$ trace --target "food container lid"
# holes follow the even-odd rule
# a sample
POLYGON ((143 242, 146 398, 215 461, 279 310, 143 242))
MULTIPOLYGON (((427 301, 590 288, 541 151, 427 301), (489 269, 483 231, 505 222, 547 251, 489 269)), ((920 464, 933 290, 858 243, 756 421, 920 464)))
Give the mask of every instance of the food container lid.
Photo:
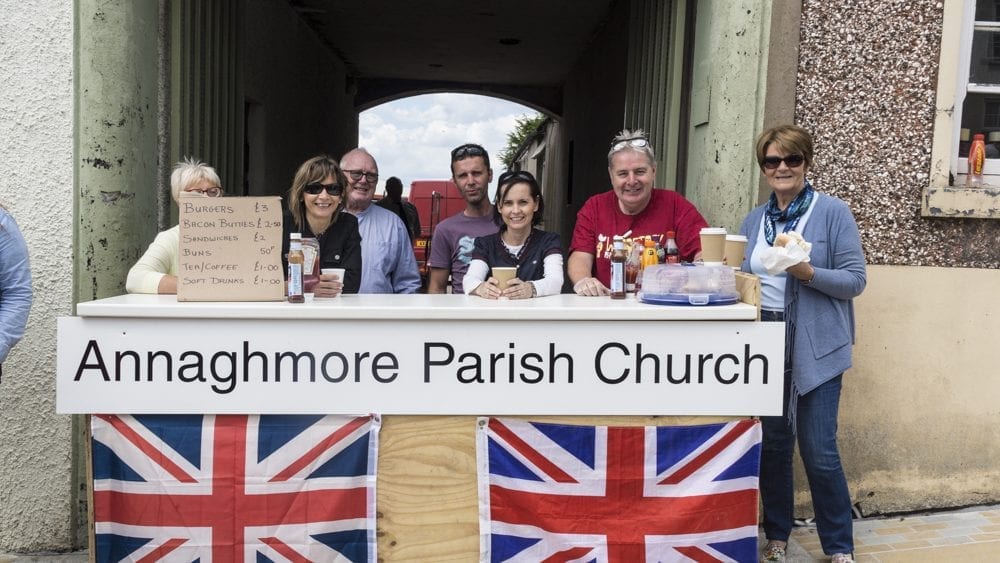
POLYGON ((639 298, 643 303, 662 305, 696 306, 715 305, 726 305, 738 303, 739 297, 736 293, 730 294, 717 293, 709 294, 671 294, 653 295, 640 293, 639 298))
POLYGON ((697 305, 730 304, 738 301, 733 268, 723 265, 687 264, 660 264, 646 267, 642 273, 640 300, 647 303, 679 305, 697 305))

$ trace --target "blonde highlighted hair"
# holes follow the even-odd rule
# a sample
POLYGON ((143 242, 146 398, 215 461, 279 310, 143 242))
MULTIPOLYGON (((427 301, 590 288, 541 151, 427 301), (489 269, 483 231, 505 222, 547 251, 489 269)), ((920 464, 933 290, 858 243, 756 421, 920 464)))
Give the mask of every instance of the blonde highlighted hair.
POLYGON ((208 180, 221 188, 221 182, 214 168, 192 157, 187 157, 175 165, 171 177, 171 194, 174 201, 178 202, 180 194, 187 187, 202 180, 208 180))

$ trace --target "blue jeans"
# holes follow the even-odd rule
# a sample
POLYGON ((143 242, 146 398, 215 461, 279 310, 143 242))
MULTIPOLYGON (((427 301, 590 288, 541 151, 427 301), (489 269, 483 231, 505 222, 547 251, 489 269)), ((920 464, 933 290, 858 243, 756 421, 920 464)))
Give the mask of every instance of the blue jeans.
MULTIPOLYGON (((851 499, 839 454, 836 438, 838 424, 837 419, 842 380, 841 374, 798 398, 796 420, 798 444, 808 479, 818 532, 824 554, 853 553, 853 531, 851 499)), ((763 506, 763 527, 768 540, 788 541, 793 523, 793 453, 797 434, 786 416, 774 417, 761 417, 763 436, 760 476, 760 488, 763 506)), ((785 381, 786 400, 789 392, 789 382, 785 381)))

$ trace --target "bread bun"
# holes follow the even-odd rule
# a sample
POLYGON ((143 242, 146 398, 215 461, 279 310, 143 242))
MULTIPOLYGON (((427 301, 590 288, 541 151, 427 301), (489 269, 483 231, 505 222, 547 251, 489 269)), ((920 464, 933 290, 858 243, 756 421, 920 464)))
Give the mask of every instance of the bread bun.
POLYGON ((793 243, 798 244, 805 241, 799 233, 792 231, 787 232, 776 235, 774 246, 778 246, 785 247, 793 243))

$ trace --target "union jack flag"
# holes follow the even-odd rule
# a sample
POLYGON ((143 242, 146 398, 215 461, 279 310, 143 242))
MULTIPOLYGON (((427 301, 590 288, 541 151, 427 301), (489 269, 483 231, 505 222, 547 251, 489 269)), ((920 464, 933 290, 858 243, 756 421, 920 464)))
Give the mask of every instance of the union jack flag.
POLYGON ((95 560, 102 563, 122 561, 190 563, 346 561, 375 562, 375 481, 380 420, 375 416, 262 416, 96 415, 91 418, 94 486, 95 560))
POLYGON ((757 560, 758 485, 761 433, 759 421, 744 420, 722 424, 679 427, 631 427, 571 426, 493 418, 480 420, 477 435, 481 532, 481 561, 552 562, 744 562, 757 560))

